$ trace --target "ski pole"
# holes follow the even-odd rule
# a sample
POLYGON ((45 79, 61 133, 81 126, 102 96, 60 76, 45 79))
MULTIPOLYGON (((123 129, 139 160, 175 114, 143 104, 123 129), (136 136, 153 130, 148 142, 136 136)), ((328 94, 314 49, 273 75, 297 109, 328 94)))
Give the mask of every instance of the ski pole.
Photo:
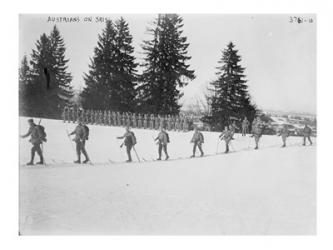
POLYGON ((133 149, 139 162, 140 162, 140 159, 134 146, 133 145, 133 149))
POLYGON ((73 145, 72 141, 70 137, 70 135, 67 129, 66 128, 66 132, 69 140, 72 148, 75 153, 75 149, 73 145))
POLYGON ((122 161, 124 157, 123 158, 123 153, 121 149, 123 145, 123 143, 122 143, 119 148, 121 156, 122 161))
POLYGON ((216 154, 218 154, 218 147, 220 139, 218 136, 218 138, 216 148, 216 154))
POLYGON ((233 144, 230 140, 229 146, 230 145, 233 151, 236 151, 233 146, 233 144))
POLYGON ((41 143, 41 149, 44 163, 43 161, 43 163, 46 167, 46 162, 44 152, 43 143, 41 143))

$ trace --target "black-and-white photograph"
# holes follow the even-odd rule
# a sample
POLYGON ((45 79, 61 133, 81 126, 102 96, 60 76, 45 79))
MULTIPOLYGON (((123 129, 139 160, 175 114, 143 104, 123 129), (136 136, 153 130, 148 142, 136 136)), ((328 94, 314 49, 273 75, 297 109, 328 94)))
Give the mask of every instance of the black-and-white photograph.
POLYGON ((317 22, 315 14, 129 14, 19 14, 19 21, 19 178, 19 235, 316 235, 316 163, 317 143, 316 30, 317 22))

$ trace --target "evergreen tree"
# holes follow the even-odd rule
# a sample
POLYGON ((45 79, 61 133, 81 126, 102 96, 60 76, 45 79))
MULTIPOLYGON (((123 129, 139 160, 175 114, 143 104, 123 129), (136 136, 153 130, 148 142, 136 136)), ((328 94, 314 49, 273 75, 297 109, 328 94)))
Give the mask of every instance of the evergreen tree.
POLYGON ((192 80, 195 78, 194 71, 189 69, 188 61, 191 57, 187 55, 187 51, 189 44, 186 37, 182 35, 183 19, 179 16, 175 14, 159 14, 154 23, 155 27, 149 30, 153 36, 152 40, 148 41, 144 41, 143 48, 145 55, 145 62, 141 65, 145 67, 142 75, 140 88, 138 88, 139 92, 140 108, 145 112, 165 114, 178 114, 180 107, 178 102, 182 95, 180 89, 188 84, 188 80, 192 80))
POLYGON ((120 105, 124 111, 134 111, 136 105, 135 101, 136 93, 135 87, 137 83, 137 78, 136 71, 137 64, 133 55, 134 51, 134 47, 132 45, 132 37, 129 31, 128 23, 121 17, 120 19, 115 22, 115 26, 117 33, 115 38, 116 40, 116 67, 115 78, 118 84, 119 88, 119 93, 116 93, 121 96, 120 105))
POLYGON ((21 63, 19 70, 19 114, 24 116, 30 113, 30 112, 29 108, 32 106, 29 104, 29 92, 31 92, 29 88, 31 85, 31 77, 30 68, 28 62, 27 56, 25 55, 22 60, 21 63))
POLYGON ((33 49, 30 62, 31 67, 30 74, 31 81, 30 81, 27 94, 25 99, 29 107, 29 116, 38 116, 43 117, 58 118, 64 105, 69 104, 71 97, 72 99, 73 93, 72 86, 70 85, 72 78, 71 74, 67 72, 67 66, 68 60, 65 59, 65 46, 58 30, 55 25, 49 37, 44 33, 36 43, 36 49, 33 49))
POLYGON ((51 107, 50 107, 55 100, 53 92, 53 83, 51 89, 47 91, 47 76, 45 73, 51 72, 52 65, 56 62, 52 56, 49 36, 48 37, 44 32, 36 43, 36 49, 33 49, 30 62, 31 68, 31 86, 29 86, 29 96, 27 97, 30 105, 29 110, 31 111, 30 116, 35 116, 46 117, 51 114, 51 107), (52 91, 52 95, 50 94, 52 91))
POLYGON ((65 105, 69 105, 71 103, 71 99, 74 95, 73 89, 71 85, 72 77, 71 73, 67 72, 68 68, 67 64, 68 64, 69 60, 65 58, 65 52, 66 50, 63 38, 61 36, 59 31, 55 25, 50 35, 50 39, 53 56, 55 60, 55 64, 53 66, 53 71, 55 85, 58 89, 57 94, 58 100, 58 104, 62 109, 65 105))
POLYGON ((216 129, 223 129, 223 127, 231 123, 231 120, 236 120, 240 122, 244 119, 245 115, 251 122, 256 112, 256 107, 251 103, 251 99, 248 91, 247 80, 245 80, 244 69, 240 64, 242 58, 238 55, 238 51, 234 49, 234 45, 231 41, 222 53, 222 57, 217 68, 218 72, 217 73, 218 79, 211 83, 213 95, 210 98, 209 102, 211 105, 211 115, 204 118, 204 120, 212 125, 216 129))
POLYGON ((86 108, 97 109, 108 109, 120 111, 132 111, 135 107, 135 102, 136 66, 135 59, 133 55, 134 49, 132 45, 132 37, 129 31, 128 25, 124 19, 121 18, 114 23, 111 21, 106 21, 106 26, 101 35, 98 36, 98 42, 94 52, 95 54, 91 61, 89 73, 84 76, 86 86, 81 94, 83 106, 86 108))

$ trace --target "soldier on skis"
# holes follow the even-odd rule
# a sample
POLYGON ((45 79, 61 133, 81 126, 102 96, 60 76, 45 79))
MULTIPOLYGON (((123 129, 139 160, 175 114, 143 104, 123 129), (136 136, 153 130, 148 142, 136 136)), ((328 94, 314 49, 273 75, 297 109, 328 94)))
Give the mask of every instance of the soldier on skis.
POLYGON ((154 124, 155 118, 153 114, 151 114, 150 117, 150 129, 154 129, 154 124))
POLYGON ((137 118, 135 113, 133 113, 131 117, 132 121, 132 126, 133 128, 137 128, 137 118))
POLYGON ((66 122, 68 115, 68 108, 66 105, 63 110, 62 116, 64 124, 66 122))
POLYGON ((33 165, 34 163, 34 159, 36 151, 40 158, 40 161, 35 164, 44 164, 44 160, 43 153, 41 149, 41 144, 46 141, 46 134, 43 127, 40 125, 36 125, 33 120, 34 119, 29 119, 28 121, 29 127, 29 128, 28 132, 24 135, 19 136, 22 138, 26 138, 30 135, 31 137, 29 141, 32 143, 31 154, 31 158, 30 162, 27 163, 27 165, 33 165))
POLYGON ((167 117, 167 130, 170 131, 171 131, 172 127, 171 124, 172 122, 171 117, 169 114, 167 117))
POLYGON ((158 130, 160 126, 160 115, 156 115, 155 118, 155 130, 158 130))
POLYGON ((144 114, 143 125, 144 129, 147 129, 148 127, 148 115, 146 114, 144 114))
POLYGON ((134 133, 131 131, 130 130, 129 126, 126 126, 126 131, 124 135, 122 136, 117 137, 117 139, 124 139, 124 141, 121 145, 120 147, 122 148, 124 144, 126 147, 126 151, 128 156, 128 160, 125 162, 131 162, 132 160, 131 154, 131 150, 136 143, 136 139, 134 133))
POLYGON ((244 120, 242 122, 242 136, 246 136, 246 135, 248 132, 249 122, 246 116, 245 116, 244 120))
POLYGON ((142 127, 142 116, 139 112, 137 120, 137 127, 141 129, 142 127))
POLYGON ((74 135, 76 135, 75 136, 73 140, 76 144, 76 146, 77 160, 73 162, 76 163, 80 164, 81 162, 81 154, 82 152, 85 157, 85 161, 84 159, 83 163, 87 163, 90 161, 87 153, 85 147, 86 140, 88 140, 89 135, 89 131, 88 127, 81 122, 81 120, 78 120, 78 124, 73 132, 70 133, 69 136, 74 135))
POLYGON ((193 153, 191 157, 191 158, 195 157, 196 149, 198 147, 200 151, 201 155, 201 158, 204 154, 204 153, 202 149, 202 145, 204 142, 204 138, 202 133, 195 127, 194 129, 194 133, 192 139, 191 138, 191 143, 193 143, 193 153))
POLYGON ((307 138, 310 143, 311 146, 312 144, 312 142, 310 137, 312 133, 312 131, 310 127, 306 124, 305 125, 305 126, 302 131, 303 135, 303 146, 307 145, 306 144, 306 140, 307 138))
POLYGON ((161 160, 162 148, 166 157, 165 160, 168 160, 169 158, 169 156, 167 150, 167 145, 169 142, 169 135, 165 131, 161 125, 160 130, 160 131, 158 135, 155 139, 156 142, 157 140, 158 150, 159 158, 156 160, 161 160))
POLYGON ((286 147, 286 140, 290 133, 290 132, 286 124, 284 124, 282 129, 279 131, 278 136, 281 136, 283 144, 282 147, 286 147))
POLYGON ((230 142, 232 139, 232 130, 230 130, 226 125, 224 130, 219 137, 220 139, 225 141, 225 153, 228 153, 229 151, 229 146, 230 142))
POLYGON ((261 120, 259 116, 258 116, 254 122, 253 120, 252 127, 252 137, 254 137, 256 146, 255 147, 254 149, 256 150, 258 149, 259 141, 262 135, 264 129, 264 125, 261 120))

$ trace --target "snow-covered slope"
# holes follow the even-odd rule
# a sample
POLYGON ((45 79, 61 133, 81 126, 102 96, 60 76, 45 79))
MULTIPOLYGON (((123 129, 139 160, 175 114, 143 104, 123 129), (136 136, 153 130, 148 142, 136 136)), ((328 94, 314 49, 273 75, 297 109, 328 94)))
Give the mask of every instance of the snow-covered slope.
MULTIPOLYGON (((315 234, 316 214, 316 146, 302 147, 300 137, 289 137, 287 148, 281 148, 281 138, 274 136, 263 136, 259 151, 253 151, 253 138, 236 135, 231 147, 232 153, 216 155, 218 133, 204 132, 205 139, 204 150, 208 157, 191 159, 185 159, 192 154, 191 133, 170 132, 169 152, 171 160, 162 162, 150 161, 157 157, 157 149, 152 138, 157 135, 157 131, 134 129, 138 142, 136 149, 141 158, 149 162, 122 163, 126 160, 126 153, 118 148, 121 142, 114 137, 124 134, 124 128, 96 126, 90 126, 90 138, 87 144, 87 149, 94 165, 76 165, 71 163, 76 157, 65 130, 72 131, 76 125, 52 120, 42 120, 48 135, 48 142, 43 146, 48 167, 28 168, 22 164, 29 161, 31 144, 26 140, 20 140, 20 233, 26 234, 215 234, 315 234), (109 159, 117 163, 110 164, 109 159)), ((25 133, 28 128, 26 118, 20 118, 20 134, 25 133)), ((224 143, 218 143, 218 152, 224 151, 224 143)), ((133 151, 133 159, 137 160, 133 151)))

